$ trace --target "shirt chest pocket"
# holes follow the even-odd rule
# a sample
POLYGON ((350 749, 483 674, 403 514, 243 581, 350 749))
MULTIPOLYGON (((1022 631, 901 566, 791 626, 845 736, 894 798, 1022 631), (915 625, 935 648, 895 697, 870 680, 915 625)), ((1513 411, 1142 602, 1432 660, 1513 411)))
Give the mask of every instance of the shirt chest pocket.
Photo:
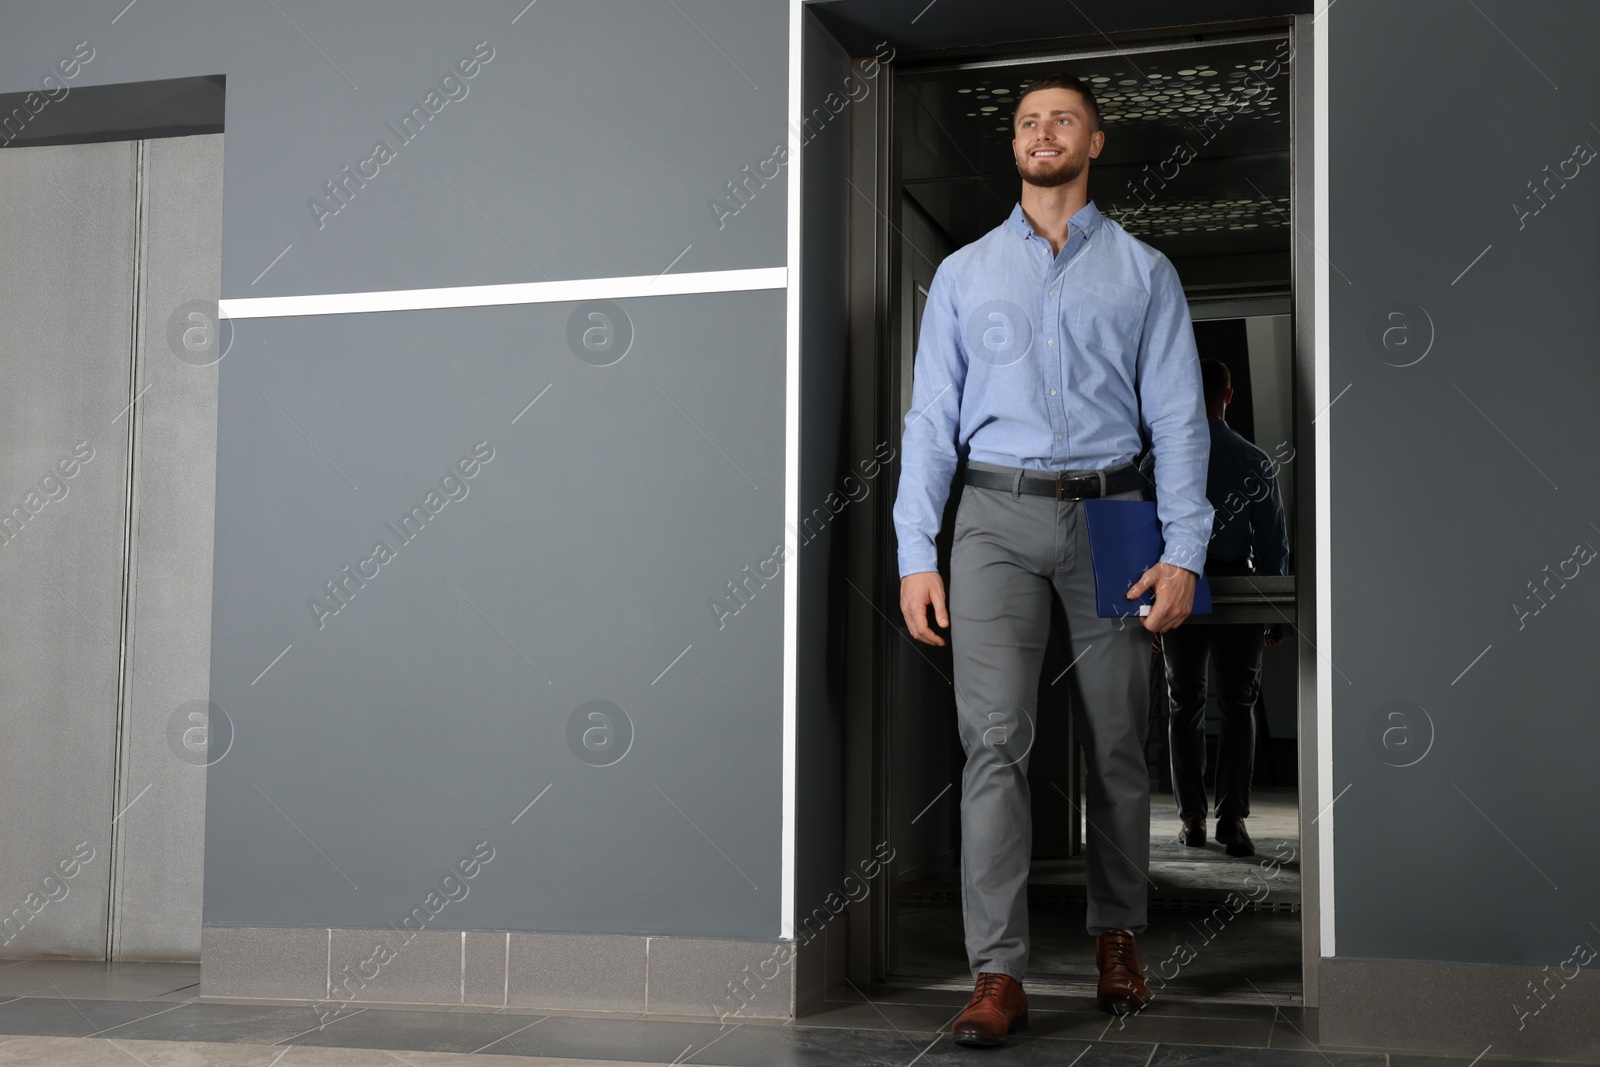
POLYGON ((1137 346, 1141 332, 1148 294, 1139 288, 1112 281, 1097 279, 1079 288, 1070 299, 1069 309, 1073 335, 1081 344, 1114 354, 1121 354, 1137 346))

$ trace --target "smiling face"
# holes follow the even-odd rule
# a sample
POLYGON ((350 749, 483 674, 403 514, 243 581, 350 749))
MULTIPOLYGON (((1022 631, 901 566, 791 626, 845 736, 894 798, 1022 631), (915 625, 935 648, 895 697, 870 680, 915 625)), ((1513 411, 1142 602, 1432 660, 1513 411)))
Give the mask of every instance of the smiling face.
POLYGON ((1090 159, 1098 157, 1104 145, 1104 132, 1092 128, 1093 121, 1083 97, 1071 88, 1048 88, 1027 93, 1020 99, 1012 146, 1017 168, 1025 182, 1042 187, 1061 186, 1077 180, 1084 172, 1090 159))

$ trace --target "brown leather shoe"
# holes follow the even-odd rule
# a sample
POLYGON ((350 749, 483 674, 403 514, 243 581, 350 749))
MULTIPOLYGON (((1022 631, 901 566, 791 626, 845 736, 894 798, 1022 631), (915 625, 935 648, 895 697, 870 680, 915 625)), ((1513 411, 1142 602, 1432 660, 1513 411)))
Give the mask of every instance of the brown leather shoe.
POLYGON ((1225 845, 1227 855, 1237 857, 1248 857, 1256 854, 1251 840, 1244 826, 1244 819, 1236 816, 1224 816, 1218 818, 1215 837, 1218 842, 1225 845))
POLYGON ((1195 819, 1186 819, 1182 821, 1179 836, 1179 840, 1183 845, 1191 847, 1203 847, 1206 843, 1206 821, 1203 817, 1195 819))
POLYGON ((1133 934, 1125 930, 1116 930, 1099 936, 1096 940, 1096 957, 1100 974, 1097 993, 1098 1003, 1102 1009, 1117 1015, 1121 1015, 1142 1010, 1149 1002, 1151 997, 1138 957, 1133 934))
POLYGON ((1002 1045, 1010 1032, 1026 1031, 1028 1023, 1026 998, 1020 982, 1008 975, 981 971, 976 980, 974 992, 967 1005, 952 1023, 952 1036, 956 1043, 969 1046, 990 1047, 1002 1045))

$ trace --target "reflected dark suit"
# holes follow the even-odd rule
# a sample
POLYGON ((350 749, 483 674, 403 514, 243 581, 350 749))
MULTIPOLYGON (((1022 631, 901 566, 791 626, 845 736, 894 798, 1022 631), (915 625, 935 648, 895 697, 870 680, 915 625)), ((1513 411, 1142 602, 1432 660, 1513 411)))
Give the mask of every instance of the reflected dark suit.
MULTIPOLYGON (((1215 787, 1216 817, 1248 817, 1255 742, 1254 709, 1259 691, 1264 632, 1261 624, 1208 624, 1193 620, 1161 635, 1171 709, 1169 736, 1175 800, 1182 820, 1206 818, 1207 806, 1204 784, 1208 660, 1216 666, 1219 684, 1220 725, 1215 787)), ((1286 522, 1272 459, 1218 418, 1210 418, 1211 449, 1206 492, 1216 514, 1205 566, 1207 575, 1285 574, 1289 549, 1286 522)))

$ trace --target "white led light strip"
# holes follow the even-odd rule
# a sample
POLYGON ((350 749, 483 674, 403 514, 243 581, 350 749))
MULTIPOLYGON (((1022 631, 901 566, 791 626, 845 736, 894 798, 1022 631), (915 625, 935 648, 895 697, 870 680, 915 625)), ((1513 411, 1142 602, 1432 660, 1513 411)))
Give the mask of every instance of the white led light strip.
POLYGON ((615 277, 438 288, 251 298, 227 298, 219 301, 219 316, 230 319, 346 314, 676 295, 786 288, 789 268, 775 267, 648 276, 615 277))

